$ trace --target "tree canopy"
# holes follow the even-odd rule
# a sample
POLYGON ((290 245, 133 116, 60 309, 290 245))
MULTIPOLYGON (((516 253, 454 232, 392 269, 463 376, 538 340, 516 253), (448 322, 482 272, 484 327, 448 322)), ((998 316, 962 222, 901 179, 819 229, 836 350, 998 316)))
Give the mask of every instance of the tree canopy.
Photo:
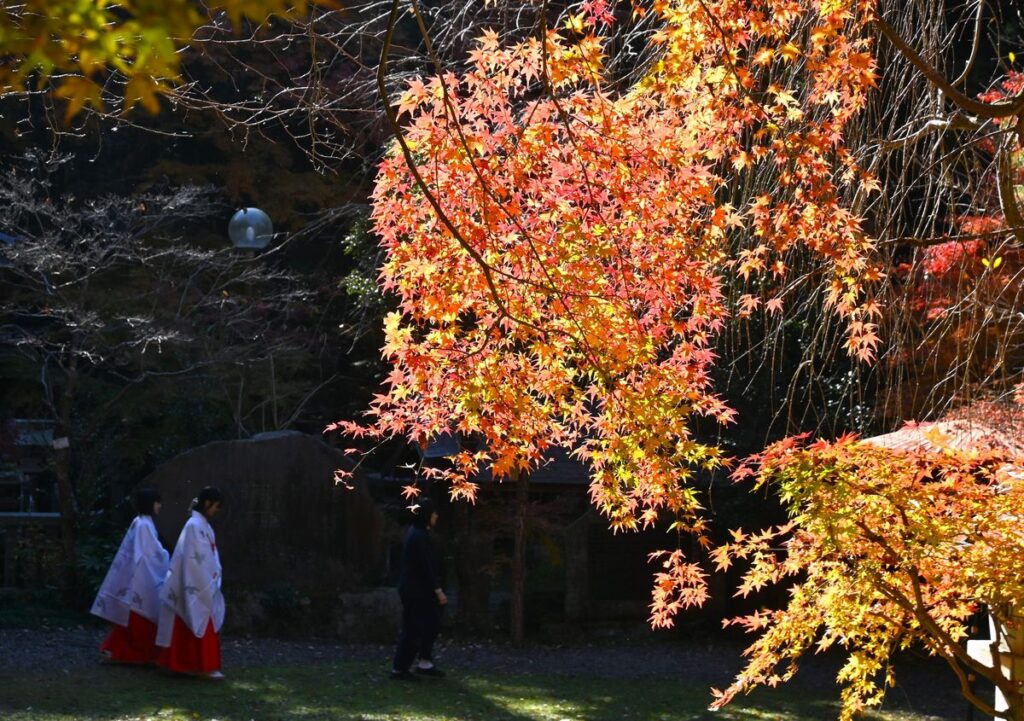
MULTIPOLYGON (((620 94, 607 89, 597 13, 571 17, 563 27, 505 49, 492 34, 481 37, 467 74, 411 83, 397 107, 410 116, 394 152, 383 162, 374 195, 374 222, 389 255, 382 271, 384 288, 399 295, 400 310, 387 318, 385 354, 393 361, 387 392, 374 403, 375 425, 347 430, 424 441, 445 431, 484 437, 483 450, 462 453, 448 476, 456 494, 473 496, 472 475, 485 463, 496 476, 533 469, 554 444, 570 448, 593 469, 592 498, 620 529, 651 523, 663 509, 704 540, 700 506, 690 481, 695 467, 719 465, 719 449, 695 440, 693 418, 707 416, 727 424, 733 413, 714 393, 709 372, 715 361, 714 340, 730 313, 749 314, 761 304, 760 294, 744 293, 730 308, 725 278, 769 290, 788 274, 786 254, 798 246, 821 258, 821 278, 827 289, 821 308, 847 327, 847 352, 865 360, 875 356, 877 308, 867 291, 883 276, 871 259, 872 242, 840 195, 843 187, 869 194, 875 184, 846 148, 842 135, 876 80, 866 25, 872 10, 861 4, 737 3, 712 10, 695 1, 662 4, 661 56, 639 83, 620 94), (769 175, 775 191, 746 198, 736 192, 746 178, 769 175)), ((786 299, 768 290, 768 312, 781 312, 786 299)))

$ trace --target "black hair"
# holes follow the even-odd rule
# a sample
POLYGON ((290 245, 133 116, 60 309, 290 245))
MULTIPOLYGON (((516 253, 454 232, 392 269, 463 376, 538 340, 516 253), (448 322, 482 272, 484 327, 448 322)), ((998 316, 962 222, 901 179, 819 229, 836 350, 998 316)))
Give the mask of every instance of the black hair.
POLYGON ((193 499, 190 507, 190 511, 197 510, 202 514, 211 505, 218 502, 223 504, 224 500, 224 494, 217 488, 213 486, 206 486, 200 492, 197 497, 193 499))
POLYGON ((415 500, 414 505, 409 507, 412 525, 421 528, 425 528, 429 526, 432 513, 435 511, 435 506, 432 500, 425 496, 415 500))
POLYGON ((136 490, 134 499, 136 514, 143 515, 152 516, 154 505, 162 500, 159 491, 153 487, 142 487, 136 490))

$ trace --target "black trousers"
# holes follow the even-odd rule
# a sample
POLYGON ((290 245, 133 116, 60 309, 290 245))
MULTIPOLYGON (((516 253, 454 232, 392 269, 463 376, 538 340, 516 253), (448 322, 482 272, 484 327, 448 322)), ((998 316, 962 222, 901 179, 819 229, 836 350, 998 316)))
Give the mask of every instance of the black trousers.
POLYGON ((421 660, 431 660, 433 644, 438 634, 440 625, 440 607, 435 598, 418 596, 402 596, 403 613, 401 630, 393 663, 393 668, 400 671, 409 670, 417 654, 421 660))

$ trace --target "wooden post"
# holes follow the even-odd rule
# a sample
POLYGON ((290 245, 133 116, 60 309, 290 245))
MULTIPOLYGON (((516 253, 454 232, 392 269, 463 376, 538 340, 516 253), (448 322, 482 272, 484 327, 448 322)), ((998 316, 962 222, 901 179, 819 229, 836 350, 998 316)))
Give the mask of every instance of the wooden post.
POLYGON ((61 395, 57 422, 54 429, 54 441, 52 461, 58 487, 64 572, 62 581, 64 600, 70 605, 74 604, 80 591, 78 580, 76 533, 76 511, 69 442, 78 376, 78 366, 77 339, 73 336, 69 362, 65 370, 66 378, 66 385, 61 395))
POLYGON ((566 527, 563 534, 565 546, 565 583, 566 587, 564 607, 566 619, 571 622, 579 622, 587 619, 589 608, 589 531, 593 517, 590 508, 566 527))
MULTIPOLYGON (((992 669, 998 669, 1004 677, 1016 684, 1024 683, 1024 617, 1012 612, 1006 616, 1012 620, 1011 624, 997 626, 997 622, 993 616, 989 615, 990 639, 975 639, 967 641, 967 652, 973 659, 992 669), (993 652, 996 642, 998 638, 998 648, 993 652)), ((993 717, 998 721, 1009 718, 1013 721, 1024 720, 1024 700, 1021 693, 1016 693, 1010 699, 996 686, 994 693, 994 711, 1003 715, 993 717)))
POLYGON ((16 580, 16 552, 17 542, 14 526, 9 526, 3 529, 4 560, 3 587, 14 587, 16 580))
MULTIPOLYGON (((1002 641, 999 654, 1001 667, 1009 679, 1016 685, 1024 681, 1024 617, 1012 611, 1008 616, 1011 620, 1009 624, 1002 628, 1002 641)), ((995 690, 995 709, 1000 712, 1007 712, 1008 718, 1015 720, 1024 719, 1024 704, 1020 692, 1015 693, 1012 699, 1008 699, 997 686, 995 690)), ((994 634, 994 620, 990 614, 990 627, 994 634)))
POLYGON ((455 543, 455 565, 458 582, 457 627, 472 633, 486 632, 489 625, 489 606, 491 579, 485 568, 491 563, 493 543, 489 532, 480 528, 475 515, 476 507, 468 503, 454 503, 451 508, 452 527, 455 543))
POLYGON ((515 508, 512 591, 511 606, 511 632, 513 644, 522 644, 524 637, 524 611, 526 568, 526 516, 529 497, 529 483, 527 475, 514 471, 512 477, 515 486, 515 508))

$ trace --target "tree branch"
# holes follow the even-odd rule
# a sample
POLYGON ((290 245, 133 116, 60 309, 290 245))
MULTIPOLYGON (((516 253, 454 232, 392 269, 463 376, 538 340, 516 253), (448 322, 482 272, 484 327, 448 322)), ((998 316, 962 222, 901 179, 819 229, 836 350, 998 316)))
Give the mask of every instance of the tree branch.
POLYGON ((1009 101, 997 103, 985 103, 971 98, 957 90, 942 74, 921 57, 881 16, 877 16, 873 22, 894 47, 952 102, 960 108, 978 116, 993 119, 1006 118, 1021 114, 1024 110, 1024 92, 1009 101))
MULTIPOLYGON (((1012 135, 1007 135, 1000 144, 997 153, 996 163, 998 188, 1000 205, 1007 224, 1013 232, 1018 243, 1024 244, 1024 218, 1018 205, 1014 183, 1014 170, 1012 156, 1016 143, 1016 138, 1012 135)), ((1018 124, 1018 129, 1024 133, 1024 116, 1018 124)))

